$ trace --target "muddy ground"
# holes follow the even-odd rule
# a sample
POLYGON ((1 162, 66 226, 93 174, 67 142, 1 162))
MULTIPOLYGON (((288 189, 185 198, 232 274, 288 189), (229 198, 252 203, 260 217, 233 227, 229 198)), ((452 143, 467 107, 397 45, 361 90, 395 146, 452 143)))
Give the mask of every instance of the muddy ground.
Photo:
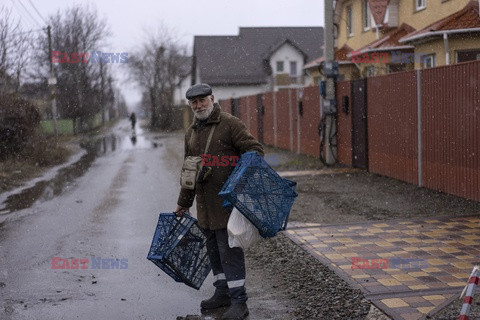
POLYGON ((433 216, 438 217, 447 217, 480 214, 480 203, 464 199, 447 194, 419 187, 397 180, 369 173, 364 172, 294 177, 299 195, 292 209, 291 220, 328 224, 346 223, 379 220, 433 216))

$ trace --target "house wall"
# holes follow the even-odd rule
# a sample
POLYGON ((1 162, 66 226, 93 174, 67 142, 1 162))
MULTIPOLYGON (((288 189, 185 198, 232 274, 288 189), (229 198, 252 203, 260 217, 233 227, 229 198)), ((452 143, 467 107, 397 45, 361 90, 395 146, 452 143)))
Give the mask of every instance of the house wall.
POLYGON ((351 64, 349 65, 340 65, 339 68, 339 74, 343 76, 344 77, 339 80, 349 80, 356 79, 360 78, 360 72, 356 65, 351 64))
POLYGON ((450 64, 456 63, 456 51, 476 49, 480 49, 480 35, 476 34, 477 35, 472 35, 467 37, 466 35, 450 36, 449 38, 450 60, 450 64))
POLYGON ((231 98, 238 98, 244 96, 253 95, 264 92, 270 89, 266 85, 260 84, 261 85, 241 86, 212 86, 212 90, 216 101, 231 98))
POLYGON ((417 12, 415 6, 415 1, 411 0, 399 0, 399 25, 404 22, 408 24, 417 30, 421 29, 460 10, 471 1, 469 0, 449 0, 445 1, 439 0, 426 0, 426 8, 417 12))
POLYGON ((426 42, 426 43, 415 45, 415 55, 416 59, 415 64, 415 69, 421 69, 421 65, 420 60, 419 55, 424 54, 431 54, 436 53, 436 66, 445 65, 446 60, 445 57, 445 52, 443 40, 442 38, 438 38, 438 40, 426 42))
MULTIPOLYGON (((467 37, 464 33, 463 35, 453 35, 449 36, 448 40, 449 52, 450 55, 449 60, 450 64, 456 64, 456 51, 463 50, 476 49, 480 49, 480 35, 472 36, 467 37)), ((444 43, 443 38, 440 37, 435 40, 416 45, 415 50, 415 54, 430 53, 436 53, 436 66, 441 66, 446 65, 446 59, 444 43)), ((421 65, 420 61, 415 61, 415 69, 420 69, 421 65)))
MULTIPOLYGON (((376 40, 385 36, 394 30, 385 31, 379 30, 379 36, 377 39, 376 30, 373 26, 367 32, 363 28, 363 11, 362 2, 365 0, 349 0, 347 1, 340 1, 339 5, 340 19, 338 20, 339 26, 338 43, 337 48, 341 47, 345 44, 356 50, 376 40), (347 35, 347 12, 346 8, 351 4, 353 13, 353 36, 347 35)), ((468 4, 471 0, 426 0, 426 8, 417 12, 414 0, 398 0, 398 27, 403 23, 406 23, 418 30, 423 28, 460 10, 468 4)), ((456 50, 462 50, 478 48, 480 41, 479 36, 449 36, 450 65, 456 63, 456 50)), ((422 44, 415 45, 415 53, 436 53, 436 66, 446 65, 443 39, 439 39, 422 44)), ((349 72, 357 72, 357 70, 341 68, 339 73, 345 75, 345 80, 354 79, 358 76, 349 72)), ((387 74, 386 65, 376 64, 376 75, 387 74)), ((360 76, 366 76, 366 69, 367 65, 360 65, 360 76)), ((415 69, 421 68, 420 62, 415 62, 415 69)), ((375 25, 372 20, 371 25, 375 25)))
POLYGON ((348 1, 344 1, 343 6, 341 10, 341 17, 339 22, 338 44, 337 48, 341 48, 345 43, 349 46, 354 50, 355 50, 367 44, 376 40, 376 32, 374 28, 370 27, 370 30, 366 31, 363 29, 363 25, 362 0, 350 0, 348 1), (349 36, 347 30, 347 12, 346 8, 351 5, 352 6, 353 26, 353 36, 349 36))
POLYGON ((191 85, 191 76, 189 76, 185 78, 175 90, 174 95, 174 105, 178 106, 179 105, 186 105, 187 103, 185 96, 186 91, 188 90, 191 85))
POLYGON ((198 66, 196 66, 195 78, 195 82, 194 82, 195 84, 200 83, 201 83, 201 79, 200 70, 198 66))
POLYGON ((297 61, 297 73, 293 76, 299 76, 303 75, 304 57, 296 48, 289 44, 285 43, 271 56, 270 61, 270 65, 272 69, 273 74, 282 73, 286 73, 291 74, 290 69, 290 61, 297 61), (284 61, 284 70, 281 72, 277 72, 276 65, 276 61, 284 61))
MULTIPOLYGON (((471 1, 469 0, 449 0, 445 1, 437 0, 427 0, 427 5, 425 9, 416 12, 414 0, 398 0, 398 26, 405 22, 417 30, 421 29, 458 11, 471 1)), ((371 27, 367 32, 363 28, 362 0, 349 0, 343 2, 341 10, 341 17, 339 21, 338 48, 340 48, 345 44, 349 45, 354 51, 376 40, 376 29, 371 27), (353 36, 350 37, 347 33, 347 12, 346 8, 350 5, 352 6, 353 14, 353 36)), ((380 38, 389 33, 390 31, 384 33, 380 30, 380 38)))

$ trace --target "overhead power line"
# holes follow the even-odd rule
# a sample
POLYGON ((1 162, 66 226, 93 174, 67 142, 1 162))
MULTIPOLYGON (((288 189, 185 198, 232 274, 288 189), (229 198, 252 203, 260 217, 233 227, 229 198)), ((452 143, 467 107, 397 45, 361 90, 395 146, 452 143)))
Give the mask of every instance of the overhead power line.
POLYGON ((39 27, 41 27, 41 25, 34 17, 27 8, 22 2, 21 0, 17 0, 27 13, 31 18, 37 25, 39 27))
POLYGON ((14 0, 10 0, 12 3, 15 10, 18 14, 19 20, 23 26, 29 29, 31 29, 31 24, 32 26, 31 20, 25 15, 23 11, 19 9, 18 5, 14 0))
POLYGON ((46 25, 47 23, 46 21, 40 13, 38 9, 36 7, 32 2, 31 0, 28 0, 31 5, 38 15, 42 20, 46 25))
POLYGON ((48 29, 46 28, 42 28, 40 29, 36 29, 27 31, 19 32, 12 34, 9 36, 14 36, 18 35, 31 33, 41 31, 45 31, 48 29))

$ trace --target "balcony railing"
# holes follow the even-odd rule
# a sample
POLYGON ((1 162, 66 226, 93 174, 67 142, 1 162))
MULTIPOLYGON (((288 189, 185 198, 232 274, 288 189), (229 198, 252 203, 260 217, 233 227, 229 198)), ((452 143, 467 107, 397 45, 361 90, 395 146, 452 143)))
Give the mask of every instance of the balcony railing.
POLYGON ((292 76, 286 73, 282 73, 284 74, 276 74, 274 77, 274 85, 277 86, 290 86, 303 85, 305 82, 304 76, 292 76))

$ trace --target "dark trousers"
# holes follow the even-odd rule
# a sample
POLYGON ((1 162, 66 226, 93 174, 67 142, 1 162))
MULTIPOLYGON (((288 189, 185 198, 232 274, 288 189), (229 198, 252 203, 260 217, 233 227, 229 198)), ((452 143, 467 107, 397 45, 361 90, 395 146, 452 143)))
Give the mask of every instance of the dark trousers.
POLYGON ((230 248, 228 244, 228 234, 226 229, 212 230, 204 229, 203 231, 207 239, 206 245, 209 258, 214 276, 214 285, 218 294, 230 294, 233 303, 242 303, 248 300, 245 287, 245 261, 243 249, 236 247, 230 248))

